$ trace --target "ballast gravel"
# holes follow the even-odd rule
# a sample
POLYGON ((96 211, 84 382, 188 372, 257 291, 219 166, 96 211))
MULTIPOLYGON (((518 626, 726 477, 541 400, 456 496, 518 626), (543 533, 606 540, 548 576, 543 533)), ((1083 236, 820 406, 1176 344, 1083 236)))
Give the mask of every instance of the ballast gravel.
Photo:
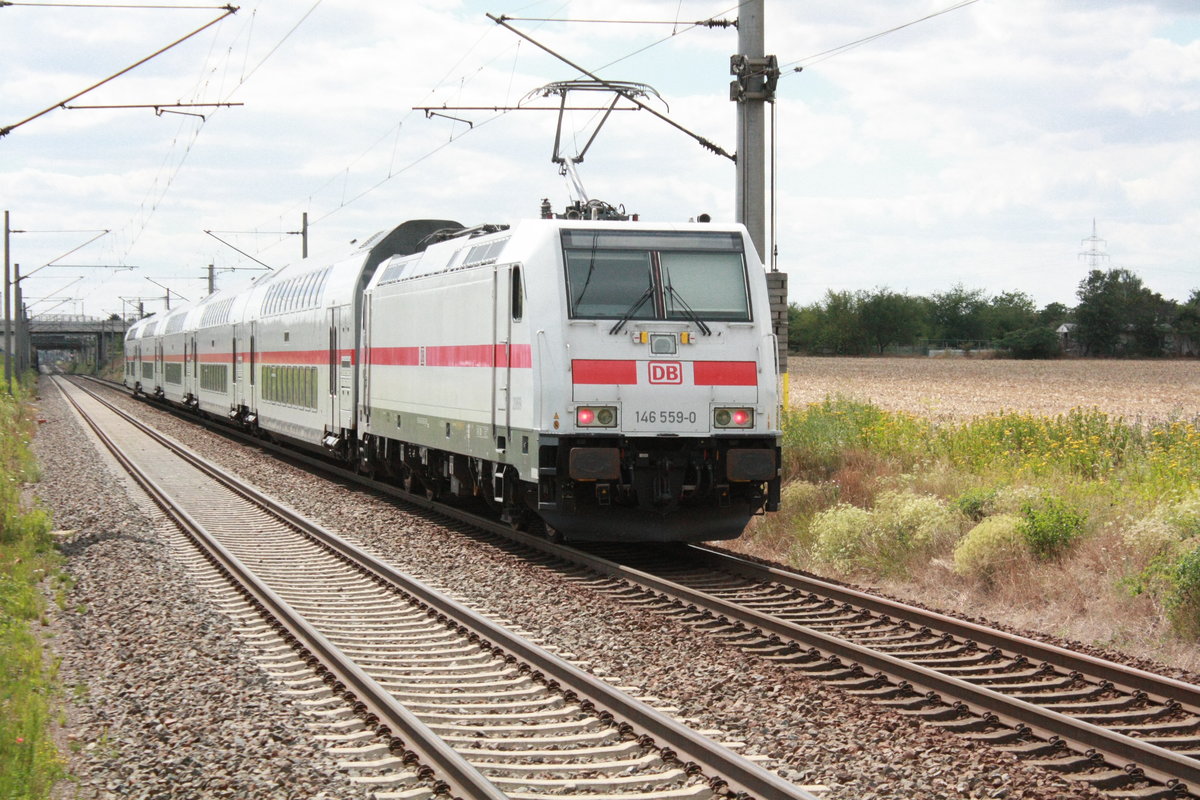
MULTIPOLYGON (((700 729, 710 729, 797 784, 826 787, 817 796, 838 800, 993 798, 1040 800, 1102 797, 1086 785, 1024 763, 1013 756, 857 699, 792 669, 770 663, 656 613, 627 606, 521 557, 486 536, 457 532, 370 493, 321 479, 282 461, 239 446, 128 397, 119 403, 192 449, 345 537, 363 543, 404 571, 435 584, 602 675, 615 685, 636 687, 700 729)), ((308 782, 313 791, 245 796, 350 796, 322 771, 329 762, 304 738, 303 724, 240 653, 228 626, 180 576, 144 518, 100 470, 91 449, 79 447, 80 430, 63 414, 54 389, 43 387, 43 410, 49 419, 37 444, 46 475, 38 491, 55 511, 57 526, 80 528, 72 539, 88 554, 70 559, 80 578, 71 602, 106 604, 111 614, 65 612, 68 630, 58 643, 66 671, 93 676, 70 728, 77 741, 95 744, 117 717, 128 747, 111 760, 91 749, 72 756, 72 769, 101 791, 130 782, 133 769, 142 780, 168 781, 184 757, 209 765, 201 774, 221 773, 245 787, 255 780, 308 782), (194 704, 206 716, 196 725, 162 706, 159 693, 137 689, 149 680, 151 654, 172 666, 154 673, 178 709, 194 704), (191 731, 186 749, 161 742, 157 723, 173 735, 182 725, 191 731), (207 695, 178 673, 213 675, 223 676, 207 695), (118 644, 101 643, 112 629, 143 634, 118 644), (166 750, 178 760, 171 766, 133 752, 166 750), (75 488, 94 480, 94 502, 75 488), (249 747, 228 746, 239 735, 249 747), (279 729, 284 742, 263 733, 279 729)), ((83 797, 145 796, 94 793, 83 797)), ((243 796, 236 793, 191 796, 243 796)))
POLYGON ((38 415, 43 420, 33 444, 43 475, 32 491, 52 513, 67 572, 74 584, 51 601, 54 619, 46 645, 59 660, 65 719, 59 738, 69 779, 56 786, 54 797, 83 800, 117 798, 262 798, 366 798, 371 795, 349 784, 307 726, 307 721, 244 650, 230 624, 174 558, 168 543, 169 529, 131 499, 125 485, 91 443, 57 390, 43 383, 38 415))

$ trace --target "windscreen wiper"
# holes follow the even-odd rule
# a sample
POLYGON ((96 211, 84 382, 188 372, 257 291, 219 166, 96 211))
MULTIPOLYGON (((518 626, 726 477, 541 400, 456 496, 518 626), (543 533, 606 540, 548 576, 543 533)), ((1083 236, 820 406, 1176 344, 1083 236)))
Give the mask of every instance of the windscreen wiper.
POLYGON ((704 336, 711 335, 711 330, 704 321, 700 319, 683 298, 673 287, 669 282, 665 286, 666 291, 682 308, 688 318, 698 326, 704 336))
POLYGON ((614 325, 608 333, 617 335, 624 326, 637 312, 654 293, 654 287, 652 283, 642 295, 614 325))

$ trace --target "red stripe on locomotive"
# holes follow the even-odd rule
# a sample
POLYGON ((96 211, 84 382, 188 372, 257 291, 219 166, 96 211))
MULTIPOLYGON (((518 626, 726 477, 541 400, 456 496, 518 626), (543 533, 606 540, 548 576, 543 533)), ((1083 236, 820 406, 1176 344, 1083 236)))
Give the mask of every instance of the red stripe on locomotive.
POLYGON ((694 385, 729 386, 752 386, 757 385, 757 366, 755 362, 709 361, 698 361, 693 363, 694 385))

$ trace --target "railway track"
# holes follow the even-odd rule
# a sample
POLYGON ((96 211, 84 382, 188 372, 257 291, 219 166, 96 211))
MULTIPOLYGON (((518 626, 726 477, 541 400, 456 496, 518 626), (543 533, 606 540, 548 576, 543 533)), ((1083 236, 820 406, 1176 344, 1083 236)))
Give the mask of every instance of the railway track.
POLYGON ((1200 687, 910 606, 700 546, 580 549, 558 544, 364 478, 313 459, 312 464, 436 512, 458 519, 544 555, 547 567, 620 600, 673 615, 696 628, 731 641, 777 663, 786 663, 856 694, 1022 755, 1045 768, 1073 775, 1118 798, 1165 798, 1195 796, 1200 786, 1200 687))
MULTIPOLYGON (((756 651, 760 655, 837 683, 848 691, 1035 760, 1041 767, 1074 775, 1119 798, 1181 798, 1200 788, 1200 687, 758 563, 703 545, 653 549, 603 548, 566 556, 584 570, 575 579, 642 604, 650 603, 692 625, 756 651)), ((563 559, 561 552, 534 540, 524 542, 563 559)))
POLYGON ((447 794, 464 798, 541 798, 585 794, 611 798, 683 798, 740 797, 813 799, 809 794, 682 725, 668 715, 597 680, 571 664, 482 617, 254 491, 80 387, 59 384, 70 402, 133 477, 239 588, 245 615, 262 614, 261 623, 243 615, 243 632, 250 637, 265 637, 276 662, 273 671, 313 708, 326 711, 338 753, 357 758, 358 781, 379 785, 379 798, 447 794))

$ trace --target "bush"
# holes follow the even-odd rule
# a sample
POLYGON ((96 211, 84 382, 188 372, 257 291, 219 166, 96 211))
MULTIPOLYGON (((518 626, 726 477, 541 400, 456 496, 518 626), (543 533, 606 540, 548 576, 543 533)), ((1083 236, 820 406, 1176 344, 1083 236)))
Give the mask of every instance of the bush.
POLYGON ((1195 494, 1178 502, 1167 506, 1163 514, 1164 519, 1177 533, 1180 539, 1200 537, 1200 494, 1195 494))
POLYGON ((797 514, 811 515, 829 502, 828 497, 831 490, 823 485, 798 480, 787 483, 783 486, 781 492, 781 508, 786 511, 797 514))
POLYGON ((868 562, 869 542, 871 535, 871 512, 850 504, 840 504, 815 515, 810 529, 814 539, 812 556, 817 560, 843 571, 850 571, 868 562))
POLYGON ((842 571, 862 569, 881 574, 903 572, 914 555, 926 552, 936 544, 952 540, 957 533, 958 519, 952 510, 935 497, 904 490, 883 492, 877 499, 874 509, 867 510, 846 503, 816 514, 809 530, 813 537, 812 558, 842 571))
POLYGON ((979 522, 995 510, 995 502, 997 498, 997 490, 993 488, 976 487, 963 492, 954 502, 955 508, 964 516, 974 522, 979 522))
POLYGON ((937 498, 931 495, 918 494, 907 490, 882 492, 877 499, 872 518, 874 533, 883 554, 891 553, 898 559, 944 541, 952 541, 958 531, 958 522, 953 511, 937 498))
POLYGON ((1161 504, 1151 513, 1130 527, 1123 535, 1124 543, 1146 562, 1140 572, 1121 582, 1136 594, 1148 594, 1159 604, 1172 627, 1180 636, 1194 640, 1200 636, 1200 494, 1194 494, 1178 502, 1161 504))
POLYGON ((1000 514, 986 518, 969 531, 953 549, 954 571, 958 574, 990 583, 1001 574, 1019 569, 1029 561, 1030 552, 1027 540, 1021 529, 1021 518, 1011 514, 1000 514))
POLYGON ((1178 537, 1172 526, 1168 523, 1157 512, 1133 522, 1121 532, 1121 537, 1123 542, 1133 555, 1144 562, 1169 552, 1178 537))
POLYGON ((1176 503, 1159 504, 1152 512, 1132 522, 1122 533, 1122 541, 1136 555, 1147 561, 1172 552, 1180 543, 1200 536, 1200 495, 1194 495, 1176 503))
POLYGON ((1044 495, 1038 502, 1025 502, 1021 507, 1019 529, 1034 555, 1042 559, 1053 558, 1066 551, 1081 534, 1086 520, 1085 515, 1064 501, 1050 495, 1044 495))
POLYGON ((1165 603, 1168 618, 1175 630, 1182 636, 1194 639, 1200 635, 1200 546, 1191 549, 1175 564, 1171 576, 1172 587, 1165 603))
POLYGON ((832 504, 832 498, 837 488, 827 484, 815 484, 802 481, 791 481, 782 487, 780 512, 752 518, 752 537, 770 547, 775 547, 786 551, 800 563, 811 545, 810 523, 813 515, 818 511, 832 504))
POLYGON ((1053 329, 1043 327, 1029 329, 1015 330, 1003 336, 998 343, 1000 348, 1010 351, 1015 358, 1022 359, 1046 359, 1058 357, 1061 353, 1058 336, 1053 329))

